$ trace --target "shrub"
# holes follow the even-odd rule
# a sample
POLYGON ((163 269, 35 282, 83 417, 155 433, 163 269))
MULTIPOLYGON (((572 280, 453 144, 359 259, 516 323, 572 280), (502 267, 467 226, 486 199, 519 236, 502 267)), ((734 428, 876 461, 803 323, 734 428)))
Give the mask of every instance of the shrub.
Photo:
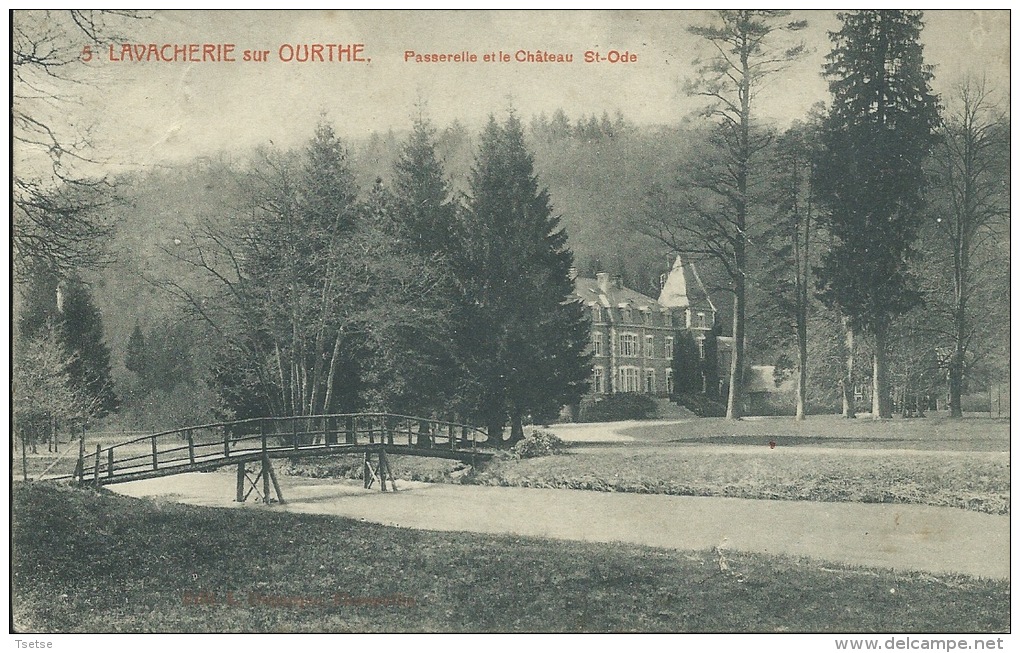
POLYGON ((652 397, 639 393, 619 393, 607 395, 581 405, 579 422, 593 422, 654 419, 657 414, 657 404, 652 397))
POLYGON ((701 393, 692 393, 690 394, 685 394, 675 398, 675 402, 685 407, 700 417, 724 417, 726 414, 726 405, 721 401, 701 393))
POLYGON ((524 438, 513 446, 512 451, 515 457, 522 459, 551 455, 556 455, 562 453, 565 447, 565 442, 551 432, 540 429, 535 429, 525 433, 524 438))

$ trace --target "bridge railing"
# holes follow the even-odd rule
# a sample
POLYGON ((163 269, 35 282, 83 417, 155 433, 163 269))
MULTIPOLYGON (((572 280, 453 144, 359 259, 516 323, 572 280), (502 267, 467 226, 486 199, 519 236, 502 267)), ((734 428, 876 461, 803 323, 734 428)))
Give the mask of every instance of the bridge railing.
POLYGON ((303 416, 250 418, 243 420, 186 427, 143 436, 105 447, 98 444, 94 453, 81 450, 75 473, 63 477, 100 484, 117 476, 174 468, 182 468, 259 453, 273 453, 285 450, 315 449, 319 451, 337 448, 337 453, 350 446, 376 444, 424 449, 474 450, 488 439, 485 432, 475 427, 442 420, 384 413, 356 413, 303 416))

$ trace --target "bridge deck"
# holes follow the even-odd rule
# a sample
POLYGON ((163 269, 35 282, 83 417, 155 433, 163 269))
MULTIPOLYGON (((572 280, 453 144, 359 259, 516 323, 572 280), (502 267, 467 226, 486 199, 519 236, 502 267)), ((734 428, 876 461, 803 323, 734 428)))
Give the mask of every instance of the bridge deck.
POLYGON ((487 435, 475 427, 425 418, 377 413, 361 413, 277 418, 261 418, 189 427, 141 437, 104 448, 98 445, 94 453, 86 454, 82 439, 75 473, 54 478, 98 485, 105 485, 199 471, 209 471, 225 466, 276 459, 348 454, 382 453, 450 459, 473 463, 491 458, 494 452, 482 448, 487 442, 487 435))

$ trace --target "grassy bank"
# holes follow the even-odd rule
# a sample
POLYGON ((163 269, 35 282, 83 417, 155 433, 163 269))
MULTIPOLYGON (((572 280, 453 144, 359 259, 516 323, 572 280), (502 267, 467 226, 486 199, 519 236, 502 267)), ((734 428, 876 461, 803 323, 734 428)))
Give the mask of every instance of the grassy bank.
POLYGON ((1010 514, 1010 483, 1009 460, 1006 454, 918 452, 841 452, 801 450, 778 452, 762 447, 754 450, 654 449, 624 449, 578 450, 567 454, 517 461, 496 461, 470 479, 476 484, 542 487, 697 496, 717 496, 742 498, 873 503, 902 503, 961 508, 993 514, 1010 514))
POLYGON ((336 518, 279 513, 257 509, 215 509, 141 500, 50 485, 18 483, 13 491, 13 619, 18 630, 62 632, 318 631, 570 632, 587 631, 747 632, 1003 632, 1009 630, 1009 583, 846 568, 801 560, 726 552, 725 572, 715 552, 679 552, 638 547, 397 529, 336 518))
MULTIPOLYGON (((977 452, 814 450, 808 447, 772 450, 767 447, 728 447, 574 447, 565 454, 522 460, 497 458, 480 469, 463 473, 456 462, 409 457, 392 457, 392 466, 399 479, 504 486, 556 488, 695 496, 718 496, 739 498, 874 503, 902 503, 961 508, 992 514, 1010 514, 1010 474, 1008 454, 977 452)), ((361 478, 361 459, 355 456, 297 460, 286 467, 288 473, 314 477, 361 478)))

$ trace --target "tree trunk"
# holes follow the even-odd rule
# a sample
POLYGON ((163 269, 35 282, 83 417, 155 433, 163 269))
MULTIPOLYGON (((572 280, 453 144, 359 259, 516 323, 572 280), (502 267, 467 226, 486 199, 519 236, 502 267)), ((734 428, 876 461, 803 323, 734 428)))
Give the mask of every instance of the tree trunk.
POLYGON ((873 379, 872 414, 874 419, 892 418, 892 412, 888 394, 887 361, 886 344, 886 328, 883 324, 875 328, 874 340, 875 350, 873 360, 873 379))
POLYGON ((846 357, 844 376, 841 382, 843 399, 843 417, 847 419, 852 419, 856 417, 856 411, 854 395, 854 372, 855 358, 854 331, 844 318, 846 357))
POLYGON ((797 311, 798 353, 798 376, 796 394, 796 421, 802 421, 806 420, 806 411, 807 367, 808 352, 806 308, 806 304, 799 304, 797 311))
POLYGON ((487 420, 486 429, 488 437, 487 443, 491 446, 501 447, 503 444, 503 437, 504 421, 501 415, 499 418, 491 417, 487 420))
POLYGON ((734 310, 734 327, 733 348, 730 369, 730 378, 726 419, 738 419, 742 416, 744 349, 745 302, 745 289, 742 274, 738 273, 735 283, 734 310))
POLYGON ((511 416, 511 431, 510 438, 507 443, 510 447, 523 439, 524 435, 522 417, 520 410, 515 409, 511 416))
POLYGON ((796 410, 795 421, 804 421, 806 418, 806 389, 807 379, 806 356, 800 356, 798 375, 798 380, 796 394, 796 410))
POLYGON ((954 349, 950 363, 949 372, 950 418, 962 418, 962 400, 964 367, 966 331, 965 314, 965 307, 962 297, 962 291, 957 289, 957 305, 954 314, 955 330, 954 349))
POLYGON ((323 413, 330 413, 334 395, 335 379, 338 367, 341 350, 341 341, 342 331, 338 330, 334 343, 333 351, 330 360, 325 397, 323 401, 323 413))

